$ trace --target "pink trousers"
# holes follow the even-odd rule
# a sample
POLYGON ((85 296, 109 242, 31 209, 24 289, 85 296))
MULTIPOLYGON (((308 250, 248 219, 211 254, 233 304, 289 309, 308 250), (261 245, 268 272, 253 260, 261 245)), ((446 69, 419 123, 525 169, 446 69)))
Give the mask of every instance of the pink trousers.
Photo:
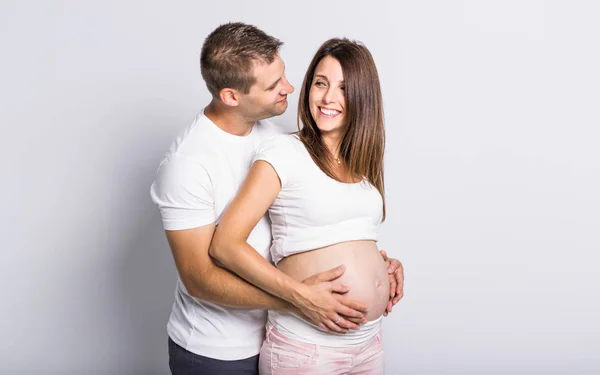
POLYGON ((259 375, 285 375, 289 374, 300 375, 306 374, 315 375, 321 374, 334 375, 353 374, 384 375, 384 354, 381 339, 381 332, 364 344, 359 346, 347 347, 329 347, 304 343, 292 340, 283 335, 268 323, 265 341, 261 348, 259 359, 259 375))

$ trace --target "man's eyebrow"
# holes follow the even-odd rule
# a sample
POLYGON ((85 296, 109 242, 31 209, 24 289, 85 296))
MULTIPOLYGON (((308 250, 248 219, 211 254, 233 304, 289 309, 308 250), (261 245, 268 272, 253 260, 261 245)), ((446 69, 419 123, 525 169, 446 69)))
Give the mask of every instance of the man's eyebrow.
POLYGON ((281 76, 280 78, 275 81, 272 85, 267 88, 267 90, 270 90, 276 87, 279 82, 282 78, 281 76))
MULTIPOLYGON (((281 77, 275 81, 272 85, 267 88, 267 90, 270 90, 276 87, 279 82, 283 77, 283 76, 281 77)), ((284 67, 283 71, 285 72, 285 63, 283 63, 283 69, 284 67)))

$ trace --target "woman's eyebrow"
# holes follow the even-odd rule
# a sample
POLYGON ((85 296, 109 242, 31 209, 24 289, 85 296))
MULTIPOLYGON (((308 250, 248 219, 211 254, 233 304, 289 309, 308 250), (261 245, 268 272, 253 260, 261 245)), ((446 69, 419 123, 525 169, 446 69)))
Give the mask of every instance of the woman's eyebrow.
MULTIPOLYGON (((329 80, 326 75, 320 74, 315 74, 314 78, 321 78, 327 81, 328 83, 329 81, 329 80)), ((345 85, 345 81, 343 80, 342 80, 338 83, 341 85, 345 85)))

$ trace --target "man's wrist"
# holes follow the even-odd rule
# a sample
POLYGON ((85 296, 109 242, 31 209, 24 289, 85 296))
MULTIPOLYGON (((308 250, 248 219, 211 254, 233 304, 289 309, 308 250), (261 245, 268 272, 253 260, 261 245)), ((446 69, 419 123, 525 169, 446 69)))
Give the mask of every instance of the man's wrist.
POLYGON ((300 311, 297 307, 287 301, 283 303, 280 309, 280 311, 286 312, 289 313, 297 313, 300 311))
POLYGON ((304 284, 302 283, 298 283, 298 285, 293 289, 289 299, 288 300, 294 307, 298 307, 298 306, 303 304, 303 302, 307 300, 306 299, 305 295, 307 294, 306 292, 308 287, 304 284))

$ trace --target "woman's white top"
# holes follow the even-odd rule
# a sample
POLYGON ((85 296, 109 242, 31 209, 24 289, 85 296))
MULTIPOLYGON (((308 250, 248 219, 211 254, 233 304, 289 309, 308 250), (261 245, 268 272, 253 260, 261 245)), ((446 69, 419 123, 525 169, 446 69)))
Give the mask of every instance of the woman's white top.
POLYGON ((378 190, 365 179, 356 183, 342 183, 327 176, 314 162, 304 145, 295 134, 283 134, 264 141, 257 150, 253 161, 264 160, 273 166, 281 182, 281 191, 269 209, 269 216, 271 220, 273 241, 271 248, 272 259, 276 264, 282 259, 291 255, 347 241, 360 240, 377 240, 378 227, 382 219, 383 208, 382 198, 378 190))
MULTIPOLYGON (((269 216, 272 223, 273 242, 270 249, 272 258, 275 263, 288 256, 342 242, 358 240, 377 240, 378 228, 383 215, 382 198, 378 190, 365 179, 357 183, 342 183, 327 176, 314 162, 304 145, 295 134, 285 134, 266 140, 258 147, 253 161, 262 160, 272 165, 281 180, 281 191, 269 209, 269 216)), ((361 329, 343 334, 328 333, 291 313, 269 311, 269 322, 287 337, 301 342, 334 347, 344 347, 364 344, 379 332, 381 318, 363 325, 361 329)))

